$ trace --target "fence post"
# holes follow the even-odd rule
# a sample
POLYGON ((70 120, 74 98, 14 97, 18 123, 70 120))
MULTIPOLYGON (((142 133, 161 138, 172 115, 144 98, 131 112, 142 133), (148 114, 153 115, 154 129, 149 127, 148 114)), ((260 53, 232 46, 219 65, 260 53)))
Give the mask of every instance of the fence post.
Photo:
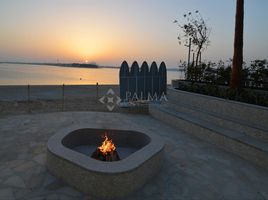
POLYGON ((28 83, 27 90, 27 95, 28 99, 27 97, 28 109, 28 113, 32 112, 31 111, 30 102, 30 86, 28 83))
POLYGON ((64 111, 65 97, 65 86, 63 83, 62 88, 62 111, 64 111))

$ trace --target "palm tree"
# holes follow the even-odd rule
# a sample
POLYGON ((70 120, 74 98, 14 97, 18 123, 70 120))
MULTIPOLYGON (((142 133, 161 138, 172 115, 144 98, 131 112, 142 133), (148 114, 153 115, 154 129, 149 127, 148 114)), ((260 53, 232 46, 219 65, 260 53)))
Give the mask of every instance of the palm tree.
POLYGON ((244 11, 244 0, 237 0, 236 3, 236 10, 235 27, 234 46, 233 62, 231 78, 230 87, 233 89, 241 89, 242 85, 242 81, 241 83, 242 78, 241 76, 243 60, 243 39, 244 11))

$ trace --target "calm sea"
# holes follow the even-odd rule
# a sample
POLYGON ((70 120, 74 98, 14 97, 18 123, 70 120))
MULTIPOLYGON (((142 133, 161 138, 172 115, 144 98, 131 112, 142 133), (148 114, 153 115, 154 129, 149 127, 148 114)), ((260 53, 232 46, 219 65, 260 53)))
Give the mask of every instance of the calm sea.
MULTIPOLYGON (((0 64, 0 85, 50 85, 73 84, 96 84, 97 82, 100 84, 119 84, 119 68, 99 68, 95 69, 91 68, 79 68, 65 67, 51 66, 39 65, 17 64, 0 64)), ((171 83, 171 80, 181 78, 181 73, 177 70, 168 70, 167 75, 167 80, 168 84, 171 83)))

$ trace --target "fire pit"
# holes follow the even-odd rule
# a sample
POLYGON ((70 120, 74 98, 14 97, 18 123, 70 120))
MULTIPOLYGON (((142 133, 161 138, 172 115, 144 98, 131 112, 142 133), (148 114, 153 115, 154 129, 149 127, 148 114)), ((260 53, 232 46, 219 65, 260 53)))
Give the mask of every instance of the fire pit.
MULTIPOLYGON (((150 133, 144 133, 132 130, 95 129, 89 128, 86 126, 81 125, 71 127, 60 131, 49 139, 47 149, 47 166, 50 172, 57 177, 65 181, 72 186, 85 193, 99 198, 112 199, 124 196, 140 188, 152 177, 159 171, 162 162, 164 145, 159 138, 150 133), (111 149, 116 150, 119 159, 103 158, 104 154, 96 157, 98 151, 102 148, 104 143, 111 140, 115 146, 111 149)), ((114 151, 110 154, 114 155, 114 151)))

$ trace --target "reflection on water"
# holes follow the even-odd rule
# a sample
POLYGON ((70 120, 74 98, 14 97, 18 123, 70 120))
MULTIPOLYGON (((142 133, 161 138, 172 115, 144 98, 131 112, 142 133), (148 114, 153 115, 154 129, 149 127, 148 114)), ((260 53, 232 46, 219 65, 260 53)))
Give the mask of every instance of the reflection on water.
MULTIPOLYGON (((97 68, 99 69, 91 68, 83 68, 61 67, 53 66, 37 65, 15 64, 0 64, 0 85, 28 85, 26 84, 35 85, 50 85, 73 84, 96 84, 97 82, 100 84, 119 84, 119 68, 97 68)), ((171 81, 171 79, 179 79, 179 71, 168 71, 167 76, 168 85, 171 81)))

